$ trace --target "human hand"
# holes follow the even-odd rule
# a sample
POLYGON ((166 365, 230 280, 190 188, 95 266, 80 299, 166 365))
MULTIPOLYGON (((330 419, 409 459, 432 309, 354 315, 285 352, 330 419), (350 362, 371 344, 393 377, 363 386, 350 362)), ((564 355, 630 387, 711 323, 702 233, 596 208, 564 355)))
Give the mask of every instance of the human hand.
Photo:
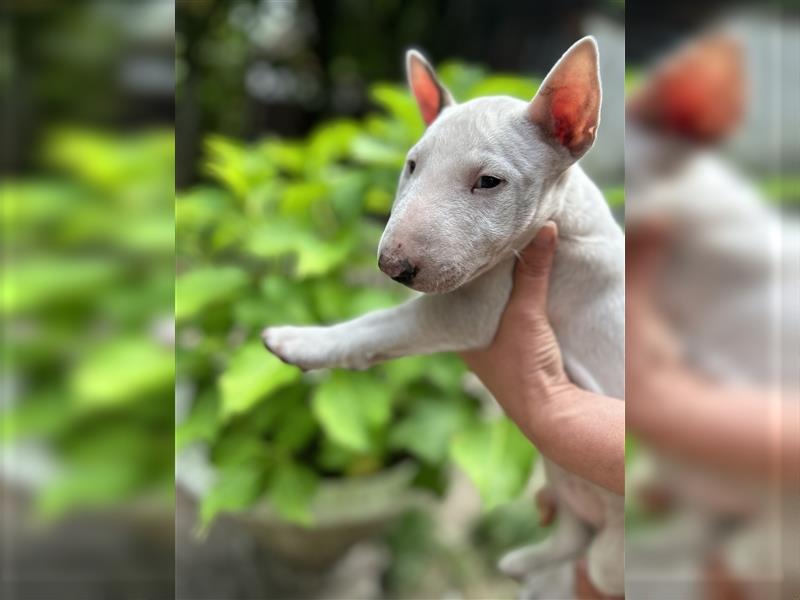
POLYGON ((572 385, 565 374, 557 340, 548 320, 546 307, 550 272, 557 243, 557 228, 555 223, 549 222, 543 226, 534 239, 522 252, 515 267, 514 286, 494 340, 489 348, 460 353, 468 366, 481 380, 502 406, 506 413, 528 436, 533 437, 531 429, 541 411, 541 407, 529 401, 531 395, 536 395, 544 401, 559 390, 572 385))
POLYGON ((563 366, 560 349, 547 315, 547 299, 550 273, 556 246, 557 230, 554 223, 548 223, 540 231, 534 240, 522 253, 515 268, 514 286, 494 340, 488 349, 461 353, 462 357, 492 393, 507 414, 542 453, 565 469, 618 494, 624 494, 624 448, 625 414, 624 403, 619 400, 582 390, 569 380, 563 366))

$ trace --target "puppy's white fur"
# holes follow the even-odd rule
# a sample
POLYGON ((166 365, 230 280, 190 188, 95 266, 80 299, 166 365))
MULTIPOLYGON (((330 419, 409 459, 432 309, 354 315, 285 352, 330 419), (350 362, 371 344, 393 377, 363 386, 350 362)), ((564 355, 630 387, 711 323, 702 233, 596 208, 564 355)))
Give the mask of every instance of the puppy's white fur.
MULTIPOLYGON (((571 379, 586 389, 623 399, 624 385, 624 237, 599 190, 575 162, 592 144, 599 114, 599 79, 596 44, 586 37, 569 49, 542 85, 543 91, 530 103, 507 97, 484 97, 455 106, 427 64, 432 81, 441 91, 442 110, 407 156, 416 164, 413 172, 407 166, 400 179, 396 200, 381 243, 381 253, 400 253, 419 268, 411 287, 427 293, 405 304, 328 327, 269 327, 262 336, 267 347, 282 359, 306 369, 328 367, 365 368, 377 362, 401 356, 487 347, 492 340, 511 290, 514 253, 524 248, 548 219, 557 222, 560 238, 551 276, 547 309, 571 379), (589 124, 570 150, 554 142, 537 119, 550 92, 557 92, 559 70, 571 68, 583 87, 591 88, 589 124), (476 189, 473 183, 483 174, 503 180, 495 189, 476 189), (584 61, 575 68, 570 62, 584 61)), ((552 537, 542 544, 514 551, 501 561, 501 570, 520 578, 588 552, 589 576, 602 592, 615 595, 624 593, 624 553, 623 498, 588 482, 546 460, 547 477, 558 498, 558 524, 552 537)), ((409 60, 413 89, 415 72, 422 57, 411 53, 409 60)))

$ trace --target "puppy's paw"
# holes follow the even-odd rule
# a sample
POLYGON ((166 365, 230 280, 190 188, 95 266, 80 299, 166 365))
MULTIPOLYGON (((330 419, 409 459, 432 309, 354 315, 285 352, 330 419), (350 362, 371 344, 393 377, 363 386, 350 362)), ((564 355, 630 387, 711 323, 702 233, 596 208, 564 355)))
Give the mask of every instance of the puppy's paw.
POLYGON ((549 545, 545 543, 541 543, 523 547, 513 550, 502 556, 497 566, 502 573, 519 581, 523 581, 528 576, 553 562, 552 552, 549 545))
POLYGON ((330 327, 308 327, 282 326, 280 327, 268 327, 262 331, 262 340, 266 348, 284 362, 297 366, 303 370, 337 367, 356 369, 366 368, 370 363, 369 359, 353 352, 347 339, 338 339, 330 327))
POLYGON ((309 327, 279 326, 281 327, 269 327, 263 330, 261 336, 265 347, 283 362, 297 366, 303 370, 308 370, 330 366, 334 357, 329 356, 330 352, 326 352, 324 341, 320 332, 323 328, 309 327))

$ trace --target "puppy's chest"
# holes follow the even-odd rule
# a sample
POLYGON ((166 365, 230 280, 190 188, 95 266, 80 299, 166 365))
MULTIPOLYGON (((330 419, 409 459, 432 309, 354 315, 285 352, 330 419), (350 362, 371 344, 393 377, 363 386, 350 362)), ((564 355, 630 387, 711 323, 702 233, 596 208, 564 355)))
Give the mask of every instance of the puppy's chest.
POLYGON ((583 282, 555 283, 551 288, 548 309, 553 327, 561 349, 565 367, 572 381, 584 389, 622 399, 624 395, 624 289, 621 276, 619 283, 611 285, 587 278, 583 282))

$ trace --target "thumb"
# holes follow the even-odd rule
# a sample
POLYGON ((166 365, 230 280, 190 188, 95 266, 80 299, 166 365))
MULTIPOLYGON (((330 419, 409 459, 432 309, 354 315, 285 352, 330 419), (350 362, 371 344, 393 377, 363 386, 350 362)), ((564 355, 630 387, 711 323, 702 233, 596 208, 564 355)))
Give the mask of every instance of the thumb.
POLYGON ((518 256, 515 272, 513 291, 511 301, 522 296, 527 303, 533 301, 543 306, 546 301, 549 283, 549 277, 557 243, 557 225, 549 220, 539 231, 533 240, 518 256))

